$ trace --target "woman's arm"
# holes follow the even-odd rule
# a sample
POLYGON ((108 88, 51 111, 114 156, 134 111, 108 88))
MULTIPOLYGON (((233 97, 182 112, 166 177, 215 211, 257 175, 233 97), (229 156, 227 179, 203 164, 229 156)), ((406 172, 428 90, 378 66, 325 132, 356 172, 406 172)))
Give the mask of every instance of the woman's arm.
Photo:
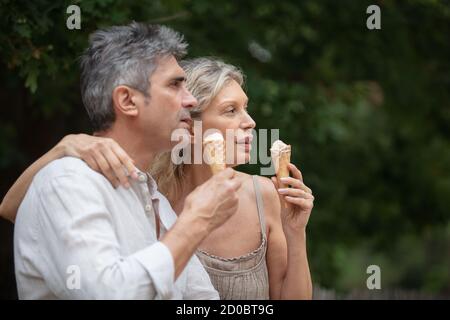
POLYGON ((13 185, 8 191, 3 200, 0 206, 0 216, 13 222, 14 222, 19 207, 35 174, 43 167, 48 163, 63 156, 64 156, 64 151, 59 144, 53 148, 36 161, 23 172, 13 185))
POLYGON ((0 216, 14 222, 19 207, 35 175, 39 170, 52 161, 65 156, 71 156, 79 158, 83 160, 93 169, 105 175, 112 184, 116 187, 121 184, 128 188, 128 179, 123 169, 122 164, 126 168, 133 178, 135 178, 135 167, 131 159, 116 142, 111 139, 91 136, 84 134, 70 135, 65 137, 54 147, 25 170, 8 191, 0 205, 0 216))
POLYGON ((270 295, 271 299, 312 299, 312 285, 307 254, 306 241, 306 227, 313 205, 314 198, 311 193, 311 190, 303 184, 300 171, 292 164, 289 167, 293 177, 285 181, 293 187, 286 191, 277 192, 278 182, 273 178, 273 184, 266 179, 263 195, 265 199, 266 206, 268 210, 267 214, 269 229, 267 260, 269 275, 270 295), (284 206, 283 201, 288 203, 287 207, 284 206))

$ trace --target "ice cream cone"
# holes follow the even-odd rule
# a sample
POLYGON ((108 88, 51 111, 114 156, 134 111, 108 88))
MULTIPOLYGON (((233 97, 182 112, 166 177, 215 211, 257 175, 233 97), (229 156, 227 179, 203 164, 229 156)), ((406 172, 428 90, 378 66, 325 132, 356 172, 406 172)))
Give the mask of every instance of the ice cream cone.
MULTIPOLYGON (((271 150, 270 148, 271 153, 271 157, 275 168, 275 172, 277 177, 278 183, 279 188, 286 188, 289 186, 283 183, 282 183, 280 179, 285 177, 289 177, 289 170, 288 165, 290 162, 291 150, 291 146, 284 143, 280 140, 278 140, 273 143, 271 150)), ((284 201, 284 207, 288 209, 288 204, 284 201)))
MULTIPOLYGON (((290 163, 291 149, 290 144, 287 149, 280 152, 278 163, 278 169, 276 174, 278 179, 279 180, 285 177, 289 177, 289 171, 288 164, 290 163)), ((280 187, 283 188, 287 187, 287 186, 280 182, 280 187)))
POLYGON ((225 165, 225 150, 223 137, 219 134, 213 134, 205 138, 203 145, 206 159, 211 169, 213 174, 217 174, 221 171, 225 170, 226 166, 225 165))

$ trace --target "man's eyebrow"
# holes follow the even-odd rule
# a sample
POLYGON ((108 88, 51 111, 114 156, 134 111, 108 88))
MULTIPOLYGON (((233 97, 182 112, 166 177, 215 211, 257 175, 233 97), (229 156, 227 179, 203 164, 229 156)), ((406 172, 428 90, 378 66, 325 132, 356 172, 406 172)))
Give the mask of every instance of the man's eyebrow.
POLYGON ((186 81, 186 77, 184 76, 179 76, 172 78, 171 81, 175 81, 180 82, 186 81))

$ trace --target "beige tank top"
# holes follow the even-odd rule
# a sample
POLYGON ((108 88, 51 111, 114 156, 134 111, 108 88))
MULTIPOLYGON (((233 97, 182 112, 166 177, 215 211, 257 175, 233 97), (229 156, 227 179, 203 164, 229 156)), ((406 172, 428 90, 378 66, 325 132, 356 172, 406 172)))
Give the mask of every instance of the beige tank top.
POLYGON ((228 258, 224 258, 210 254, 204 251, 197 250, 196 254, 208 273, 213 285, 218 292, 222 300, 254 300, 269 299, 269 286, 268 273, 266 261, 267 242, 264 209, 257 176, 252 175, 256 198, 257 209, 261 227, 261 245, 254 251, 240 257, 228 258))

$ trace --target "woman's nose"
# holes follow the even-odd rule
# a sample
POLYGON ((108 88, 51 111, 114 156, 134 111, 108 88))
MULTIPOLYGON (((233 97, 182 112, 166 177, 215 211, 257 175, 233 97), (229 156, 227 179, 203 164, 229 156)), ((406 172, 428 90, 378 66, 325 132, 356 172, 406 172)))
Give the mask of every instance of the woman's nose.
POLYGON ((244 118, 241 124, 241 127, 245 129, 251 129, 255 128, 256 124, 255 122, 250 115, 246 112, 244 116, 244 118))

